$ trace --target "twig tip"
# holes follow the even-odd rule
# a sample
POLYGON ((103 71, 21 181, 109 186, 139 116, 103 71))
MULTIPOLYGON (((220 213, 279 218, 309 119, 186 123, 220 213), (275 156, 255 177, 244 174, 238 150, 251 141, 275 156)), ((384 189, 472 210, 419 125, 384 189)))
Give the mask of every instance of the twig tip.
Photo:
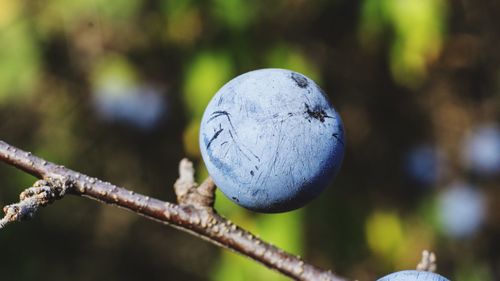
POLYGON ((437 269, 436 263, 436 255, 432 252, 427 250, 423 250, 422 255, 422 257, 416 268, 418 270, 433 272, 437 269))

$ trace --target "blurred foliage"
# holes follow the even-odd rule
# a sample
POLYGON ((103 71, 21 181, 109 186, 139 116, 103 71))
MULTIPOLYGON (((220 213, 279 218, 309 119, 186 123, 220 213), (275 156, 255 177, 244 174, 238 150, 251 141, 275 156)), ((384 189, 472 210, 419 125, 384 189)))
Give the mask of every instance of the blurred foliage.
MULTIPOLYGON (((80 171, 164 200, 174 201, 172 189, 180 158, 188 156, 196 162, 199 182, 208 176, 198 149, 199 122, 207 103, 219 88, 235 76, 257 68, 286 68, 301 72, 315 80, 325 91, 345 122, 347 150, 343 166, 334 184, 302 210, 276 215, 256 214, 238 207, 217 190, 216 210, 268 241, 325 268, 333 268, 340 274, 361 280, 372 280, 391 271, 414 268, 423 249, 433 250, 438 256, 438 272, 454 281, 500 280, 500 216, 496 207, 500 202, 500 67, 499 4, 494 1, 396 0, 331 1, 167 0, 140 1, 136 0, 16 1, 0 0, 0 138, 58 163, 80 171), (457 195, 457 183, 468 188, 457 195)), ((70 196, 41 211, 32 222, 15 224, 0 232, 2 280, 287 280, 282 276, 250 260, 186 234, 114 208, 70 196)), ((6 165, 0 165, 0 203, 5 204, 16 200, 20 191, 35 179, 6 165)))
POLYGON ((113 81, 110 85, 125 88, 120 91, 116 91, 116 95, 124 95, 123 91, 133 86, 136 82, 138 78, 135 72, 135 68, 124 57, 109 55, 111 56, 103 57, 96 63, 92 72, 91 82, 94 88, 99 88, 107 86, 109 80, 113 81))
POLYGON ((256 16, 256 7, 251 1, 245 0, 212 0, 214 6, 213 11, 213 17, 217 20, 219 24, 227 26, 231 29, 239 31, 243 29, 249 25, 256 16))
POLYGON ((234 73, 231 59, 228 55, 223 53, 219 54, 207 52, 205 53, 201 53, 189 64, 184 83, 184 97, 189 116, 200 119, 206 106, 216 91, 232 78, 234 73))
POLYGON ((317 83, 321 83, 321 79, 319 75, 317 67, 309 62, 307 57, 295 47, 285 44, 281 43, 269 50, 266 56, 265 64, 270 68, 277 68, 292 69, 296 71, 304 74, 312 79, 317 83))
POLYGON ((436 59, 440 52, 442 43, 446 18, 446 2, 439 0, 410 0, 406 1, 390 0, 368 0, 364 2, 362 10, 361 40, 368 47, 374 43, 382 43, 377 41, 382 37, 379 35, 389 28, 393 35, 392 43, 390 54, 391 71, 394 76, 395 80, 404 85, 414 86, 420 83, 424 79, 427 72, 427 63, 436 59))
POLYGON ((202 21, 200 15, 200 9, 190 1, 182 0, 174 0, 172 1, 162 1, 161 4, 167 21, 166 32, 167 38, 173 42, 182 45, 187 45, 191 44, 201 35, 202 27, 202 21))
MULTIPOLYGON (((15 10, 15 8, 8 8, 6 12, 0 14, 0 44, 3 48, 0 48, 0 103, 6 103, 13 99, 18 99, 22 96, 26 96, 31 93, 35 84, 39 68, 39 49, 34 39, 30 34, 30 27, 26 19, 8 19, 13 16, 8 12, 9 9, 15 10)), ((7 7, 16 5, 8 4, 7 7)))
POLYGON ((369 248, 373 251, 375 255, 379 255, 384 263, 380 267, 412 268, 419 262, 420 257, 412 254, 419 251, 419 249, 430 249, 434 248, 433 241, 434 237, 430 226, 415 218, 410 218, 404 221, 397 215, 392 212, 375 211, 371 216, 367 218, 366 227, 366 237, 369 248))

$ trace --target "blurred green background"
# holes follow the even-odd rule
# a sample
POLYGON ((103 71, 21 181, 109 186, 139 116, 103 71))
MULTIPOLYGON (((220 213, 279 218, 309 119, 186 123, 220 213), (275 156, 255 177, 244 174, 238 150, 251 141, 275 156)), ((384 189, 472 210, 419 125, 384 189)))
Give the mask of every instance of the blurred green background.
MULTIPOLYGON (((235 76, 254 69, 272 67, 287 68, 304 73, 321 84, 345 122, 347 149, 343 166, 334 184, 305 208, 285 214, 263 215, 245 211, 217 193, 217 211, 268 241, 305 258, 309 262, 357 280, 372 280, 391 271, 414 268, 424 248, 437 252, 438 272, 455 281, 500 280, 500 48, 500 1, 391 0, 320 0, 256 1, 244 0, 72 0, 21 1, 0 0, 0 139, 68 167, 163 200, 174 201, 173 187, 180 158, 188 157, 196 162, 199 181, 207 176, 199 154, 197 133, 204 107, 218 88, 235 76)), ((41 211, 32 222, 12 224, 0 232, 0 280, 283 280, 287 279, 253 262, 187 234, 147 220, 129 212, 81 198, 70 196, 41 211)), ((0 168, 0 204, 15 202, 20 191, 33 183, 34 178, 2 164, 0 168)))

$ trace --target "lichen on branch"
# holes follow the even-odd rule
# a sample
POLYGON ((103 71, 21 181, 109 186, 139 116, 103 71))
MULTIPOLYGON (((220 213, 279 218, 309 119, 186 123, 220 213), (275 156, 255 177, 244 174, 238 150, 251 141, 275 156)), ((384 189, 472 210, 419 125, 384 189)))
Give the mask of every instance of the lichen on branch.
POLYGON ((64 179, 50 178, 36 181, 33 186, 28 188, 21 193, 19 202, 4 207, 5 216, 0 221, 0 229, 5 227, 10 222, 27 220, 33 217, 40 207, 46 206, 63 197, 71 186, 71 182, 64 179))

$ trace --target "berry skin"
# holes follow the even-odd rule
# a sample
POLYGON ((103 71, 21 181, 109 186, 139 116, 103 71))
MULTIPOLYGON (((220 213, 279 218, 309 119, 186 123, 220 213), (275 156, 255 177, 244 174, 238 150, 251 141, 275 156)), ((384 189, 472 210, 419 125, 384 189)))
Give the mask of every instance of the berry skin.
POLYGON ((243 74, 231 80, 218 91, 207 106, 202 119, 200 129, 200 146, 202 156, 211 177, 224 194, 234 202, 248 209, 259 212, 272 213, 290 211, 303 206, 318 195, 332 180, 340 168, 344 153, 344 132, 341 118, 331 105, 323 92, 315 82, 301 74, 286 69, 262 69, 243 74))
POLYGON ((449 281, 448 279, 438 274, 432 272, 412 270, 404 270, 406 271, 401 271, 389 274, 377 280, 378 281, 449 281))

